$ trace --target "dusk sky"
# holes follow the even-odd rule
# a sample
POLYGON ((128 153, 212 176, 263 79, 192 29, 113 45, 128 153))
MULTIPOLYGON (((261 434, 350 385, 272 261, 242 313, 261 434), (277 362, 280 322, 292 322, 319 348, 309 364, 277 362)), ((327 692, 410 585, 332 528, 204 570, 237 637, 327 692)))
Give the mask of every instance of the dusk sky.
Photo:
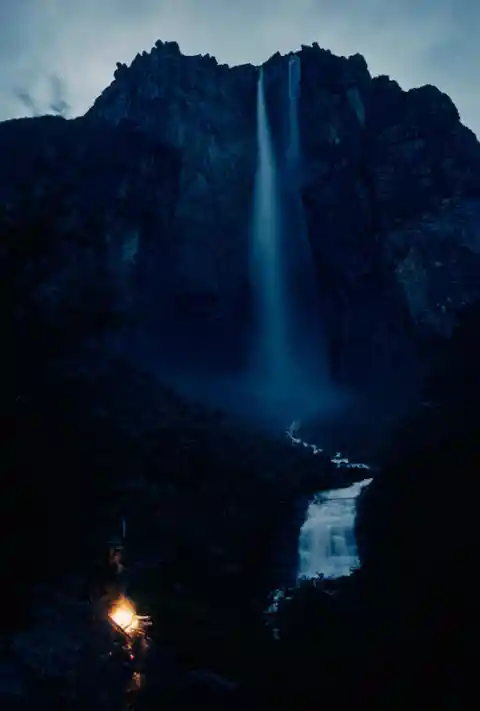
POLYGON ((479 86, 480 56, 480 0, 236 0, 39 0, 0 0, 0 120, 39 112, 46 113, 53 101, 65 100, 71 106, 69 115, 80 115, 90 106, 96 96, 111 82, 116 61, 129 63, 138 51, 150 50, 156 40, 176 40, 184 54, 212 53, 220 62, 260 64, 276 51, 287 52, 314 41, 340 55, 363 54, 373 75, 388 74, 406 89, 428 83, 436 85, 451 96, 458 108, 463 121, 480 136, 480 93, 479 86))

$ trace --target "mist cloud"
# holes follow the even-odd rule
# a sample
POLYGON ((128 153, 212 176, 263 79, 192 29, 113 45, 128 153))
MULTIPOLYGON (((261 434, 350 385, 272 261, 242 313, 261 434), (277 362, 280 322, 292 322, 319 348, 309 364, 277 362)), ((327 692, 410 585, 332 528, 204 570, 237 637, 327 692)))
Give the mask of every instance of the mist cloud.
POLYGON ((223 0, 44 0, 17 0, 0 4, 0 119, 26 114, 26 97, 31 98, 30 113, 33 104, 44 113, 71 103, 71 115, 83 113, 112 79, 116 61, 130 63, 137 52, 150 49, 157 39, 177 41, 185 54, 211 53, 220 61, 235 64, 249 62, 260 64, 276 51, 286 52, 314 41, 338 54, 363 53, 373 74, 388 74, 406 88, 431 82, 448 93, 458 106, 463 121, 480 135, 480 96, 477 73, 480 62, 480 44, 477 39, 480 22, 480 3, 476 0, 305 0, 246 0, 236 3, 223 0), (52 98, 54 76, 61 79, 60 103, 52 98), (11 85, 22 87, 23 100, 11 85))

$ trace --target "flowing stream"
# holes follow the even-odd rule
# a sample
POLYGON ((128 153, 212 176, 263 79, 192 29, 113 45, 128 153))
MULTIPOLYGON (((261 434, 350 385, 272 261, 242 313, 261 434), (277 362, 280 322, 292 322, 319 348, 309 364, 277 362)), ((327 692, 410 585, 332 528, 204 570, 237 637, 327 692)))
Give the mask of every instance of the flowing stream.
POLYGON ((305 521, 301 529, 299 539, 299 555, 298 578, 310 578, 322 573, 325 577, 332 578, 348 575, 359 563, 354 532, 356 509, 356 502, 359 492, 373 480, 365 479, 350 486, 321 493, 310 504, 307 510, 305 521))
MULTIPOLYGON (((308 506, 304 523, 299 534, 298 555, 299 559, 297 575, 298 579, 315 577, 318 573, 330 578, 346 576, 359 564, 354 531, 357 498, 361 491, 371 482, 373 478, 366 478, 349 486, 319 493, 308 506)), ((300 423, 295 420, 285 432, 293 445, 309 449, 313 455, 321 454, 323 450, 314 445, 303 440, 297 433, 300 423)), ((329 461, 341 468, 369 470, 370 466, 366 464, 352 462, 338 451, 329 461)))

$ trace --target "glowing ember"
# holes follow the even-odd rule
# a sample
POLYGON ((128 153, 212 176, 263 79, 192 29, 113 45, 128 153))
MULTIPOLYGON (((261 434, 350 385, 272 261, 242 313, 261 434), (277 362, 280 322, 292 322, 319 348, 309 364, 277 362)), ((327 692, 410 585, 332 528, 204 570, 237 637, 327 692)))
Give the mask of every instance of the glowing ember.
POLYGON ((109 616, 115 624, 128 634, 130 634, 138 628, 139 622, 133 604, 125 598, 123 598, 117 601, 109 613, 109 616))

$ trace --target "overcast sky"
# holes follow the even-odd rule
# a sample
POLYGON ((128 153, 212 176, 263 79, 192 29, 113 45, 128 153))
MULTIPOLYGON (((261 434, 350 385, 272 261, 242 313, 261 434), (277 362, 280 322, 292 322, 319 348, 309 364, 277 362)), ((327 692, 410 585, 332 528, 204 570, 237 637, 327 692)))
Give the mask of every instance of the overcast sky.
POLYGON ((220 61, 232 64, 250 62, 258 65, 276 51, 287 52, 314 41, 338 54, 348 55, 360 52, 365 56, 372 74, 389 74, 405 89, 428 83, 434 84, 451 96, 459 109, 463 121, 480 135, 480 98, 479 81, 480 59, 480 0, 0 0, 0 119, 32 114, 33 109, 46 113, 53 101, 65 100, 70 106, 70 116, 83 113, 112 78, 116 61, 130 62, 138 51, 149 50, 157 39, 177 41, 184 54, 211 53, 220 61), (33 100, 34 107, 26 107, 33 100))

